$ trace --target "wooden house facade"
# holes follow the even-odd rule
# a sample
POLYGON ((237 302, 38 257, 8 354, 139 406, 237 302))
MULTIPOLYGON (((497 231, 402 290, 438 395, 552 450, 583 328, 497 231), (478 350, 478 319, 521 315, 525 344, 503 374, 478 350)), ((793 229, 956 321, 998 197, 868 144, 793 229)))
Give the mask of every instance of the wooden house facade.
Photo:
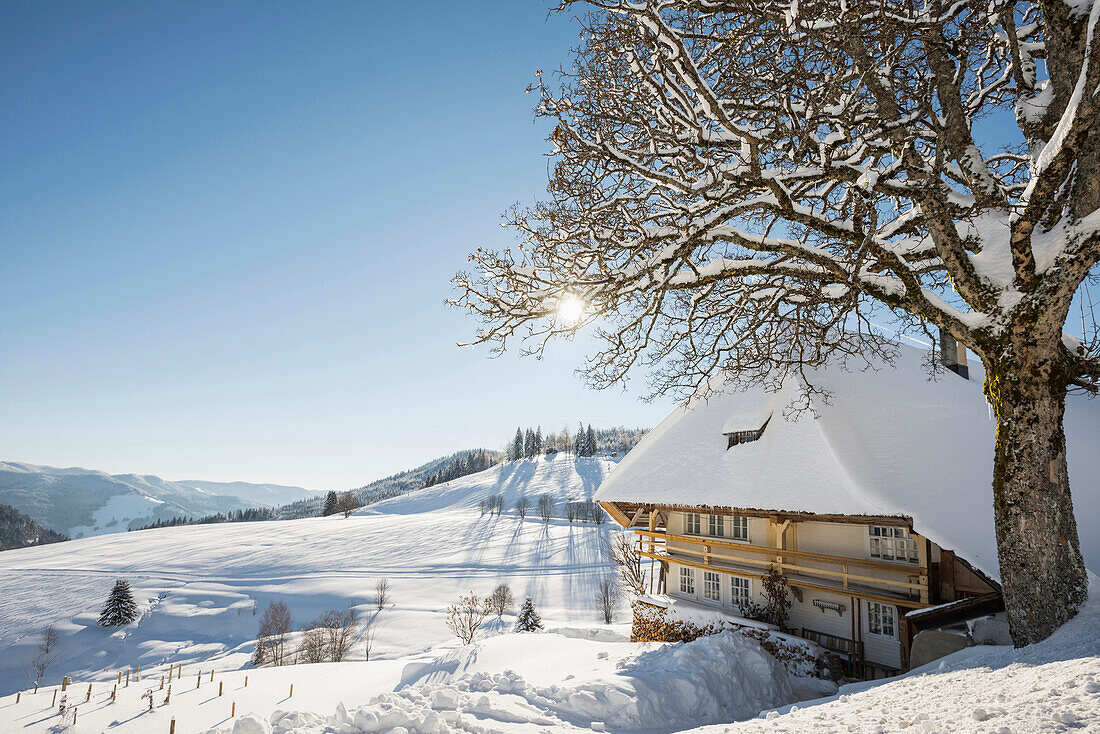
MULTIPOLYGON (((844 657, 862 677, 878 677, 909 669, 914 637, 922 629, 961 628, 966 635, 966 621, 1001 611, 991 491, 994 425, 980 389, 980 374, 972 379, 966 364, 953 364, 936 379, 928 379, 926 353, 900 346, 897 364, 874 372, 822 367, 808 375, 830 398, 807 411, 790 411, 805 396, 805 383, 792 382, 773 392, 762 388, 727 390, 719 383, 707 396, 687 401, 651 431, 602 484, 594 497, 617 523, 636 532, 641 555, 652 566, 653 593, 738 615, 744 601, 762 602, 761 578, 773 571, 786 576, 791 598, 789 629, 844 657)), ((1093 517, 1100 509, 1100 453, 1090 447, 1100 431, 1099 407, 1071 400, 1065 421, 1077 517, 1093 517)), ((1086 562, 1100 561, 1100 535, 1090 523, 1079 523, 1086 562)))

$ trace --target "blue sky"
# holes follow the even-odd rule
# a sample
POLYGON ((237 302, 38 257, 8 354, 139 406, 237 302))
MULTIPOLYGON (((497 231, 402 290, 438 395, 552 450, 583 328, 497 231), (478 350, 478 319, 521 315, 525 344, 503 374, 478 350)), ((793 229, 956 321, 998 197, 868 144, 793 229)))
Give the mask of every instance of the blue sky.
POLYGON ((578 33, 570 17, 548 17, 543 2, 77 3, 24 2, 0 4, 0 436, 0 459, 158 474, 166 477, 287 482, 314 488, 354 486, 460 448, 501 445, 520 423, 559 429, 580 420, 602 425, 654 425, 671 403, 641 404, 633 391, 590 392, 573 373, 587 345, 558 344, 546 359, 488 358, 486 349, 457 349, 475 326, 464 314, 445 308, 450 278, 476 246, 506 247, 513 238, 498 222, 511 203, 533 201, 546 187, 545 127, 532 121, 533 98, 523 91, 538 69, 564 64, 578 33))

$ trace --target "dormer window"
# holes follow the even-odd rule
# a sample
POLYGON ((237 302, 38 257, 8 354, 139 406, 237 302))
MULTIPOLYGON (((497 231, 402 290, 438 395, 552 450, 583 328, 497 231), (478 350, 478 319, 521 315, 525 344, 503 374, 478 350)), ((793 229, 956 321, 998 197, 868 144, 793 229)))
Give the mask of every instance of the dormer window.
POLYGON ((737 431, 725 433, 728 439, 727 450, 736 445, 753 442, 759 439, 770 421, 770 416, 760 428, 753 430, 737 431))

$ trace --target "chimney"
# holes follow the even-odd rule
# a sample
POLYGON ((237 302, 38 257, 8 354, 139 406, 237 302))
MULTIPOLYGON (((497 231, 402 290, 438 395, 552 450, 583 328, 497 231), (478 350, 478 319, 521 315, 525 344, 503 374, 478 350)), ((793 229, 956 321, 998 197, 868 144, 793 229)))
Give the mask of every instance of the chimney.
POLYGON ((967 363, 965 346, 941 328, 940 333, 940 355, 943 365, 949 370, 959 375, 964 379, 969 379, 969 372, 967 363))

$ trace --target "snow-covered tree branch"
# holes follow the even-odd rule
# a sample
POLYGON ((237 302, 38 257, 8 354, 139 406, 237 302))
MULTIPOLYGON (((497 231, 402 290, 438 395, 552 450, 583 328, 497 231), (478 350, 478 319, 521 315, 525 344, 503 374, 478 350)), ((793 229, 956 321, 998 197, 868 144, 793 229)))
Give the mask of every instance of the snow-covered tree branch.
POLYGON ((1004 582, 1017 643, 1041 639, 1072 614, 1084 597, 1084 575, 1069 495, 1061 422, 1067 388, 1098 389, 1100 344, 1063 337, 1070 302, 1100 258, 1100 137, 1097 133, 1100 60, 1094 39, 1100 3, 861 0, 591 0, 572 67, 560 71, 560 85, 538 80, 538 114, 554 121, 550 199, 507 216, 520 237, 519 253, 476 251, 471 272, 457 275, 457 303, 484 321, 475 341, 503 347, 515 336, 532 352, 591 323, 605 345, 586 366, 593 385, 613 385, 639 366, 649 367, 655 392, 695 391, 720 370, 746 382, 781 380, 784 374, 832 359, 890 361, 893 349, 872 323, 881 309, 913 330, 937 327, 978 354, 986 369, 986 393, 1000 421, 995 488, 1004 582), (1023 144, 984 145, 974 129, 986 118, 1010 120, 1014 114, 1023 144), (1047 582, 1041 594, 1016 587, 1014 576, 1023 567, 1047 582), (1056 539, 1045 548, 1015 544, 1026 520, 1031 532, 1056 539), (1035 423, 1052 427, 1036 436, 1035 423))

